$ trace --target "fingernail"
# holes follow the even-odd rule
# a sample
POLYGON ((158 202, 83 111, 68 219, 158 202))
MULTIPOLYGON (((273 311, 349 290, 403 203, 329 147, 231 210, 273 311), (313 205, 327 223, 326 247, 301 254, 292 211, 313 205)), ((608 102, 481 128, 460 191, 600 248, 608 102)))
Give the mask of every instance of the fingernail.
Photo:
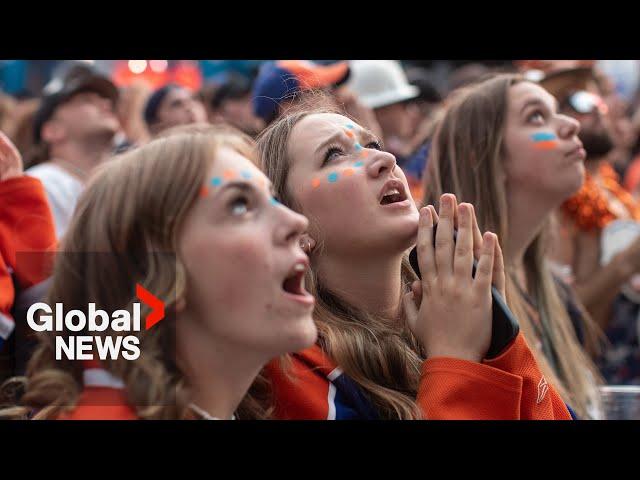
POLYGON ((469 212, 468 208, 468 204, 463 203, 458 206, 458 212, 461 218, 463 219, 467 219, 468 217, 469 212))
POLYGON ((490 232, 487 232, 487 234, 485 234, 485 241, 487 245, 488 248, 493 248, 494 236, 495 235, 490 232))

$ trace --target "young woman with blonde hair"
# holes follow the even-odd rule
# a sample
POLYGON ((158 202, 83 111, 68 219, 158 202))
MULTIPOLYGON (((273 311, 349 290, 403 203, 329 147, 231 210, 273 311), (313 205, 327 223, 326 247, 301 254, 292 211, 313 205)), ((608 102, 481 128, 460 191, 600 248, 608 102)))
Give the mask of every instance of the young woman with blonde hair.
MULTIPOLYGON (((56 335, 67 339, 72 335, 119 335, 110 328, 103 332, 69 331, 39 333, 39 344, 29 363, 24 391, 16 407, 5 409, 1 416, 74 419, 115 419, 256 418, 268 416, 263 397, 268 392, 258 372, 274 357, 312 345, 318 333, 311 317, 314 301, 301 284, 309 261, 298 243, 308 221, 274 200, 267 180, 251 160, 254 154, 251 140, 234 131, 198 128, 165 136, 106 163, 84 192, 56 262, 46 304, 62 303, 65 311, 76 309, 86 312, 89 301, 108 313, 124 309, 132 313, 137 283, 164 302, 166 317, 150 328, 133 333, 140 339, 140 357, 134 361, 123 358, 82 361, 55 358, 56 335)), ((151 309, 142 303, 141 316, 144 320, 151 309)))

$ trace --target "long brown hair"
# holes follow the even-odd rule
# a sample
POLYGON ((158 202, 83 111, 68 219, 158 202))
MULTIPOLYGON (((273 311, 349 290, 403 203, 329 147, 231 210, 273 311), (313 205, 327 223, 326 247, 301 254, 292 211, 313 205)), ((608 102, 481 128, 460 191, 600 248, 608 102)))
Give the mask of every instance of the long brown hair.
MULTIPOLYGON (((497 234, 505 251, 509 243, 508 207, 505 179, 503 142, 508 108, 508 96, 510 87, 525 80, 518 75, 500 74, 480 83, 455 92, 436 130, 431 149, 428 169, 425 173, 425 203, 436 205, 442 193, 454 193, 459 202, 469 202, 476 206, 478 225, 482 231, 490 230, 497 234)), ((531 287, 544 333, 539 337, 526 311, 526 299, 513 280, 514 266, 507 264, 507 300, 520 322, 523 332, 546 376, 556 379, 556 385, 564 399, 580 416, 587 416, 590 403, 596 400, 594 386, 601 381, 598 370, 579 342, 565 306, 562 301, 547 262, 547 224, 525 251, 524 264, 528 282, 531 287), (544 341, 547 345, 546 356, 534 346, 544 341)), ((587 341, 594 348, 602 334, 585 311, 583 325, 587 341)))
MULTIPOLYGON (((385 318, 379 314, 354 307, 326 286, 312 267, 323 249, 319 244, 310 255, 312 268, 306 280, 306 287, 317 299, 314 315, 319 331, 319 343, 323 349, 349 377, 358 383, 376 406, 381 418, 396 419, 412 419, 421 418, 421 413, 415 401, 420 378, 421 366, 425 357, 421 348, 407 327, 403 312, 400 319, 385 318)), ((318 106, 310 108, 304 104, 292 110, 268 127, 258 138, 258 152, 263 170, 272 182, 279 200, 288 207, 300 212, 299 207, 286 187, 288 174, 292 163, 288 153, 288 146, 291 133, 296 124, 308 115, 320 113, 336 113, 346 115, 335 108, 318 106)), ((405 258, 400 266, 404 285, 417 279, 405 258)))
MULTIPOLYGON (((178 235, 186 215, 196 200, 220 145, 225 145, 250 158, 255 156, 252 140, 237 131, 199 127, 165 136, 110 161, 100 169, 80 199, 70 226, 63 240, 62 251, 56 258, 51 288, 45 300, 50 306, 60 302, 67 309, 86 309, 87 302, 95 302, 97 307, 111 312, 121 308, 132 312, 132 303, 136 302, 134 286, 138 282, 163 301, 168 312, 172 312, 177 300, 184 297, 187 284, 185 268, 176 253, 178 235)), ((102 361, 103 367, 124 381, 127 400, 141 419, 178 419, 189 417, 190 386, 175 360, 175 315, 168 314, 167 318, 149 330, 137 332, 143 354, 134 362, 122 359, 102 361)), ((55 335, 83 334, 65 331, 39 333, 37 348, 28 364, 25 390, 20 400, 23 414, 41 408, 36 418, 55 418, 60 412, 72 410, 82 389, 82 362, 55 359, 55 335)), ((267 384, 259 377, 237 412, 241 418, 262 418, 270 413, 263 409, 263 395, 267 395, 267 384)), ((145 318, 149 308, 142 304, 141 317, 145 318)), ((13 409, 9 413, 18 414, 20 409, 13 409)), ((100 335, 111 334, 108 329, 100 335)))

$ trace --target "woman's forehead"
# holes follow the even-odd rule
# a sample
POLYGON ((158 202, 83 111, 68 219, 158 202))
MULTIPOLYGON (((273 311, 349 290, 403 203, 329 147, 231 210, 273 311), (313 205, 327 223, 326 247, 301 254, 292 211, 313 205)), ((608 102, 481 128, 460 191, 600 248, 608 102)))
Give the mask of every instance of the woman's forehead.
POLYGON ((342 115, 333 113, 319 113, 309 115, 301 120, 296 126, 301 128, 294 128, 293 134, 298 133, 300 134, 309 133, 315 136, 319 137, 326 133, 333 134, 337 128, 345 128, 349 125, 355 128, 356 124, 348 118, 342 115))
POLYGON ((252 172, 261 172, 252 161, 233 148, 227 145, 223 145, 218 148, 215 160, 213 162, 211 168, 211 172, 221 171, 230 169, 244 170, 248 170, 252 172))
POLYGON ((511 87, 509 96, 513 107, 518 109, 531 100, 539 100, 552 106, 555 102, 554 97, 542 87, 530 82, 519 82, 511 87))

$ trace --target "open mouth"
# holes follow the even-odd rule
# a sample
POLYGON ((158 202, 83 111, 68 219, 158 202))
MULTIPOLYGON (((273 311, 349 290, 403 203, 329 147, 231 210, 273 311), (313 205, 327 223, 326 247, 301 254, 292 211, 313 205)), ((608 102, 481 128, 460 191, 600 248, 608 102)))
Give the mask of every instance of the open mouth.
POLYGON ((282 287, 285 292, 295 295, 304 295, 308 293, 305 289, 304 278, 306 269, 305 265, 299 263, 294 266, 292 271, 288 277, 283 281, 282 287))
POLYGON ((300 260, 293 267, 282 283, 282 288, 287 298, 303 305, 307 308, 314 305, 315 301, 314 297, 305 289, 305 274, 308 268, 308 262, 300 260))
POLYGON ((407 197, 404 186, 401 181, 393 180, 386 183, 381 192, 379 201, 380 205, 389 205, 395 203, 402 202, 407 199, 407 197))

